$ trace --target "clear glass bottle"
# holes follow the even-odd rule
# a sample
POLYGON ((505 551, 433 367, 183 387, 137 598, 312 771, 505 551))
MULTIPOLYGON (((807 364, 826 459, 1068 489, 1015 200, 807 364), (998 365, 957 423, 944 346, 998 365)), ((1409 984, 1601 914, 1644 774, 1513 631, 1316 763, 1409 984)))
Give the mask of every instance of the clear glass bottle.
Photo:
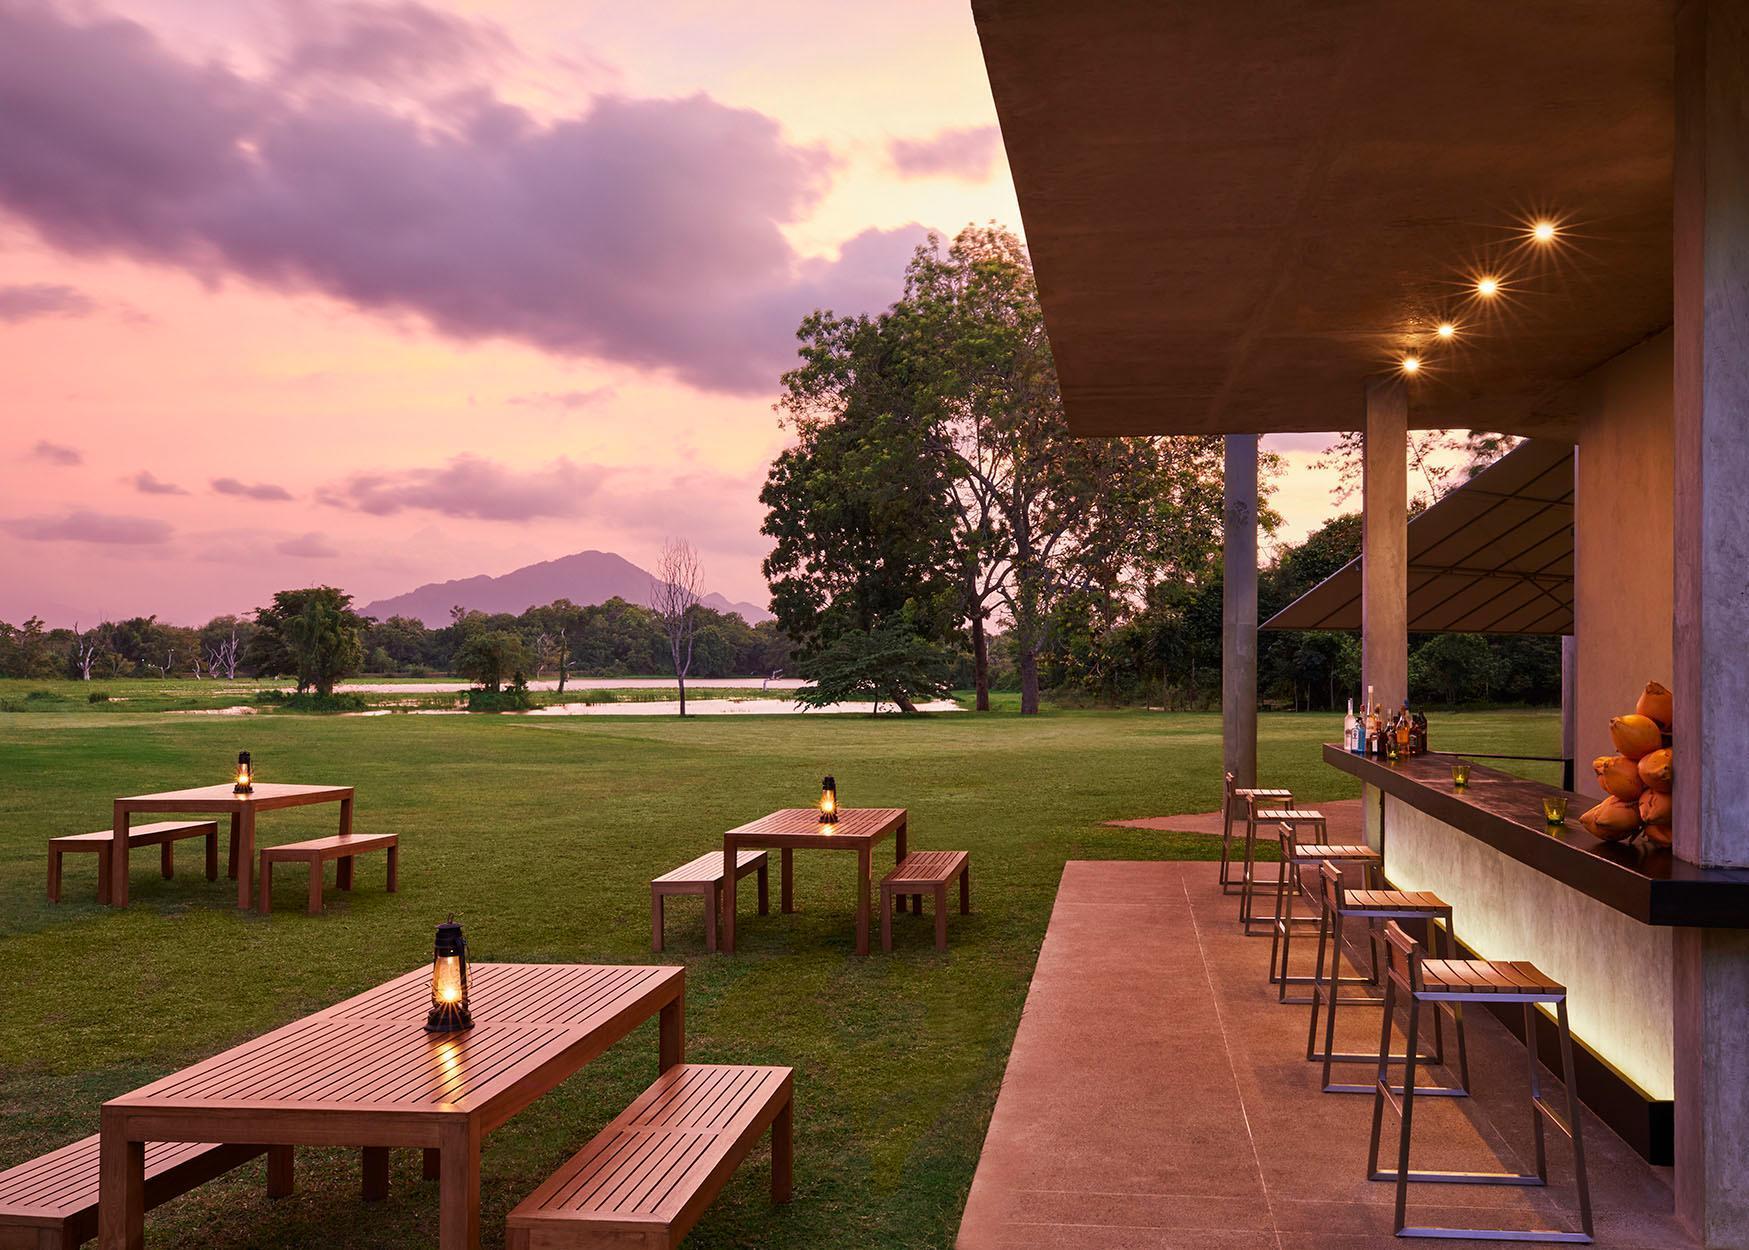
POLYGON ((1355 713, 1354 700, 1349 697, 1343 728, 1343 749, 1351 753, 1357 753, 1359 721, 1355 713))

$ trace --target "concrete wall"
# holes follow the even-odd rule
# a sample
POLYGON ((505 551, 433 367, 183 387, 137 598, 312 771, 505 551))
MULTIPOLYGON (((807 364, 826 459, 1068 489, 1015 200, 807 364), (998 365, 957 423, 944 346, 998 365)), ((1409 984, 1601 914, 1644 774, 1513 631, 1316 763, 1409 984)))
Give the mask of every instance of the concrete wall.
POLYGON ((1611 717, 1631 711, 1646 681, 1673 682, 1673 338, 1667 331, 1605 364, 1582 380, 1575 509, 1576 727, 1577 789, 1601 796, 1589 763, 1595 756, 1614 753, 1607 728, 1611 717))

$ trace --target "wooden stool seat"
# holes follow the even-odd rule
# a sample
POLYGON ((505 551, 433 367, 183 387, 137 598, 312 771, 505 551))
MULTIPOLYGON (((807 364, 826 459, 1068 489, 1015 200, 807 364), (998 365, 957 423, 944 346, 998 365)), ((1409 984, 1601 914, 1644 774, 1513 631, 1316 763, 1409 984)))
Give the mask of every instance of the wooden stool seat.
POLYGON ((668 1070, 613 1121, 507 1215, 507 1250, 596 1250, 677 1246, 768 1126, 772 1136, 772 1201, 788 1203, 793 1183, 792 1068, 680 1064, 668 1070))
POLYGON ((1415 892, 1386 889, 1354 889, 1343 891, 1344 908, 1350 914, 1365 913, 1375 915, 1386 912, 1401 913, 1408 917, 1426 913, 1437 913, 1449 910, 1449 906, 1434 893, 1425 891, 1415 892))
MULTIPOLYGON (((166 821, 131 827, 127 833, 129 848, 157 845, 161 847, 161 873, 166 880, 174 877, 173 843, 182 839, 206 838, 206 872, 208 881, 217 879, 217 822, 208 821, 166 821)), ((61 900, 63 856, 69 853, 98 852, 98 901, 107 901, 110 895, 111 851, 115 836, 112 828, 88 833, 57 836, 48 840, 49 853, 47 891, 49 902, 58 904, 61 900)))
POLYGON ((258 909, 263 916, 271 913, 272 865, 283 862, 302 862, 309 866, 308 913, 317 915, 323 911, 323 865, 330 860, 338 861, 336 876, 337 889, 351 890, 353 882, 353 856, 383 849, 387 854, 386 881, 387 893, 398 892, 398 834, 370 835, 342 834, 264 848, 259 853, 258 909))
POLYGON ((1293 793, 1288 789, 1255 787, 1237 787, 1234 773, 1226 772, 1224 778, 1222 845, 1218 878, 1223 894, 1243 892, 1243 877, 1232 877, 1233 859, 1231 849, 1235 820, 1243 820, 1246 826, 1248 850, 1253 844, 1256 812, 1260 805, 1275 808, 1292 807, 1293 793))
POLYGON ((1565 988, 1529 963, 1518 961, 1433 959, 1393 920, 1386 922, 1383 936, 1387 959, 1383 1025, 1379 1047, 1368 1161, 1368 1179, 1395 1182, 1395 1230, 1398 1237, 1590 1243, 1594 1232, 1565 988), (1410 1170, 1412 1124, 1416 1095, 1417 1044, 1422 1004, 1454 1004, 1464 1002, 1522 1002, 1534 1140, 1535 1172, 1493 1172, 1410 1170), (1549 1180, 1544 1120, 1570 1138, 1580 1218, 1579 1229, 1491 1229, 1408 1226, 1406 1208, 1409 1183, 1491 1184, 1517 1186, 1545 1186, 1549 1180), (1538 1071, 1536 1012, 1538 1002, 1554 1006, 1566 1102, 1564 1114, 1542 1096, 1538 1071), (1405 998, 1409 1007, 1402 1087, 1391 1087, 1386 1075, 1393 1009, 1405 998), (1400 1124, 1396 1168, 1381 1171, 1379 1161, 1384 1110, 1387 1105, 1397 1112, 1400 1124))
MULTIPOLYGON (((711 851, 700 855, 687 863, 651 881, 652 911, 652 950, 658 952, 664 950, 665 928, 665 899, 673 895, 699 895, 704 901, 706 950, 713 953, 717 948, 717 931, 724 879, 722 852, 711 851)), ((751 873, 758 873, 758 911, 762 916, 769 912, 769 884, 767 851, 755 849, 738 849, 736 881, 751 873)))
POLYGON ((958 878, 960 914, 969 914, 969 853, 962 851, 923 851, 910 853, 883 877, 880 884, 881 936, 883 950, 892 951, 892 915, 895 899, 902 905, 903 896, 930 892, 934 899, 935 943, 939 950, 947 950, 947 927, 946 894, 948 885, 958 878))
MULTIPOLYGON (((97 1236, 100 1177, 100 1136, 95 1134, 0 1173, 0 1246, 71 1250, 97 1236)), ((145 1206, 149 1210, 268 1151, 266 1146, 150 1142, 145 1145, 145 1206)))

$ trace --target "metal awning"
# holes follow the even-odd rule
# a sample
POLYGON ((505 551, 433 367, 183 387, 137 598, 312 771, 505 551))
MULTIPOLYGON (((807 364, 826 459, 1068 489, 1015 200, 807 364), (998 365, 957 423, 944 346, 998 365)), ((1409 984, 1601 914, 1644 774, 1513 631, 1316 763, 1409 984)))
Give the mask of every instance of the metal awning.
MULTIPOLYGON (((1530 440, 1411 520, 1408 526, 1408 631, 1552 635, 1573 633, 1573 532, 1574 448, 1558 441, 1530 440)), ((1357 557, 1262 624, 1260 628, 1278 630, 1357 630, 1361 629, 1362 561, 1357 557)))

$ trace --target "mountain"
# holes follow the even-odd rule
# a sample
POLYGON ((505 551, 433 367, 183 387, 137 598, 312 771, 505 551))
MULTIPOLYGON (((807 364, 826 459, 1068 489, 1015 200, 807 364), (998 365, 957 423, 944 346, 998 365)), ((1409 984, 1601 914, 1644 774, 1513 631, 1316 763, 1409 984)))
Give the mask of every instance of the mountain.
MULTIPOLYGON (((483 575, 421 586, 408 592, 365 605, 360 611, 380 620, 396 615, 417 618, 429 627, 447 625, 453 605, 490 613, 515 613, 565 597, 580 605, 596 605, 616 596, 630 602, 648 605, 653 578, 650 573, 615 554, 591 550, 523 567, 497 577, 483 575)), ((702 604, 717 611, 738 613, 751 624, 770 619, 772 614, 752 603, 732 602, 719 593, 702 595, 702 604)))

